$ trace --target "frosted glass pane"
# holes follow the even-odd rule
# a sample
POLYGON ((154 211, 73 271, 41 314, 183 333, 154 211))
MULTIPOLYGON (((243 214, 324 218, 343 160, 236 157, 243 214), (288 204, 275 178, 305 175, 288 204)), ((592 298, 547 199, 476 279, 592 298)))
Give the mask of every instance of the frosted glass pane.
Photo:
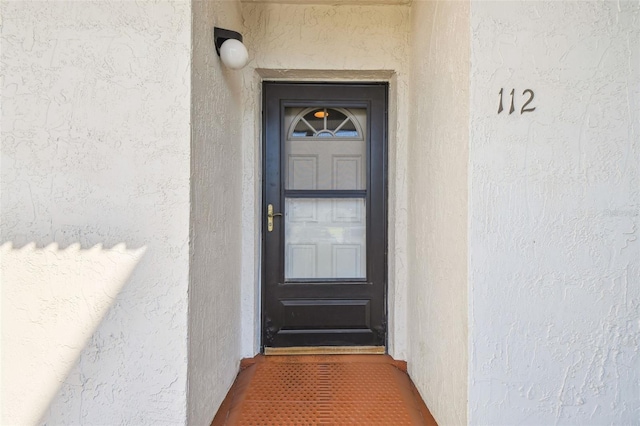
POLYGON ((365 200, 358 198, 337 198, 333 199, 303 198, 287 198, 285 204, 285 279, 354 279, 366 277, 366 217, 365 200))

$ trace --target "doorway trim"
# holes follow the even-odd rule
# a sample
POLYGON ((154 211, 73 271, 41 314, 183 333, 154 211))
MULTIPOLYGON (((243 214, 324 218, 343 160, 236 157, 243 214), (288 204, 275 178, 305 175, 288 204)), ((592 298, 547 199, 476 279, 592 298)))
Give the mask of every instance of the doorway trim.
POLYGON ((409 95, 408 76, 403 73, 398 74, 395 70, 295 70, 267 69, 245 67, 243 71, 244 84, 236 89, 242 91, 243 124, 242 145, 243 178, 242 183, 242 258, 240 295, 241 301, 241 357, 252 357, 260 351, 260 307, 261 255, 262 179, 261 175, 262 159, 262 98, 261 87, 264 80, 291 82, 338 82, 351 83, 389 82, 388 113, 388 266, 387 282, 388 353, 398 359, 406 359, 408 341, 406 332, 407 324, 406 312, 407 276, 407 186, 406 175, 408 131, 408 116, 407 111, 409 95))
MULTIPOLYGON (((387 167, 388 82, 347 83, 263 81, 263 193, 262 236, 263 251, 261 260, 263 271, 261 283, 262 307, 261 323, 262 327, 261 348, 306 347, 347 346, 368 351, 387 347, 387 246, 387 167), (285 244, 285 224, 292 215, 285 210, 288 202, 313 202, 315 215, 328 214, 331 219, 337 214, 354 215, 348 223, 339 220, 334 225, 348 230, 346 240, 334 240, 317 248, 315 240, 301 234, 297 243, 308 249, 311 243, 321 253, 329 254, 335 248, 334 243, 347 244, 352 251, 356 245, 366 258, 366 270, 349 270, 340 276, 330 255, 319 263, 328 267, 318 275, 307 276, 307 270, 296 272, 302 275, 288 275, 285 244), (361 166, 346 188, 338 188, 333 173, 322 175, 321 170, 334 170, 332 160, 343 158, 348 152, 349 158, 358 158, 361 166), (303 158, 306 165, 312 152, 316 162, 317 171, 305 181, 289 180, 286 172, 291 165, 288 155, 303 158), (326 130, 331 117, 339 117, 335 125, 339 127, 352 125, 357 135, 325 137, 317 139, 307 134, 312 122, 326 130), (266 231, 267 208, 265 203, 269 203, 270 212, 277 209, 282 217, 276 224, 272 218, 266 231), (304 137, 290 135, 292 127, 302 122, 306 124, 304 137), (350 202, 367 201, 358 208, 351 204, 344 211, 344 202, 350 202), (285 111, 292 111, 298 115, 290 117, 291 123, 287 124, 285 111), (356 108, 362 116, 349 115, 348 108, 356 108), (322 116, 318 119, 311 114, 316 109, 322 116), (366 242, 363 247, 362 233, 366 231, 366 242), (344 200, 335 205, 336 196, 344 200), (323 200, 330 203, 315 204, 323 200)), ((308 230, 319 218, 299 228, 308 230)))

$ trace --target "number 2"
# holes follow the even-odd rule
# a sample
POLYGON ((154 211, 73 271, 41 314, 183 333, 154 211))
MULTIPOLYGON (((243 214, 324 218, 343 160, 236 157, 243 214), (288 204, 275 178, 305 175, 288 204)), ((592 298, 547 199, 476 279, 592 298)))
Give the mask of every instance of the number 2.
POLYGON ((534 93, 531 89, 527 89, 523 91, 523 96, 528 92, 530 95, 529 99, 525 102, 521 109, 521 114, 525 113, 526 112, 530 112, 535 111, 536 107, 529 108, 525 108, 533 101, 534 97, 534 93))

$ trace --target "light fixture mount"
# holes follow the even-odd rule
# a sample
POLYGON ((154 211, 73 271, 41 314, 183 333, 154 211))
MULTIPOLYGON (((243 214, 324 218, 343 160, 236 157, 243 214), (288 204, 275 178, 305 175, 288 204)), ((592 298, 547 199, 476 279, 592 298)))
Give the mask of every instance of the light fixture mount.
POLYGON ((241 34, 235 31, 214 27, 214 42, 216 51, 222 62, 228 69, 238 70, 244 67, 248 61, 248 51, 242 42, 243 38, 241 34))
POLYGON ((226 29, 219 28, 214 26, 214 41, 217 54, 220 56, 220 49, 223 43, 229 39, 233 39, 237 40, 241 42, 244 41, 242 35, 238 32, 226 29))

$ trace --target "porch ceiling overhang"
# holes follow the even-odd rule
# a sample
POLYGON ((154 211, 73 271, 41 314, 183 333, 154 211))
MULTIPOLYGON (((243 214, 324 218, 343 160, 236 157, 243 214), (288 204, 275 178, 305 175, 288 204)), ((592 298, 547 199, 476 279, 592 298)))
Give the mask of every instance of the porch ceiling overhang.
POLYGON ((413 0, 241 0, 242 3, 263 3, 286 4, 306 4, 313 5, 311 4, 334 5, 409 5, 413 0))

